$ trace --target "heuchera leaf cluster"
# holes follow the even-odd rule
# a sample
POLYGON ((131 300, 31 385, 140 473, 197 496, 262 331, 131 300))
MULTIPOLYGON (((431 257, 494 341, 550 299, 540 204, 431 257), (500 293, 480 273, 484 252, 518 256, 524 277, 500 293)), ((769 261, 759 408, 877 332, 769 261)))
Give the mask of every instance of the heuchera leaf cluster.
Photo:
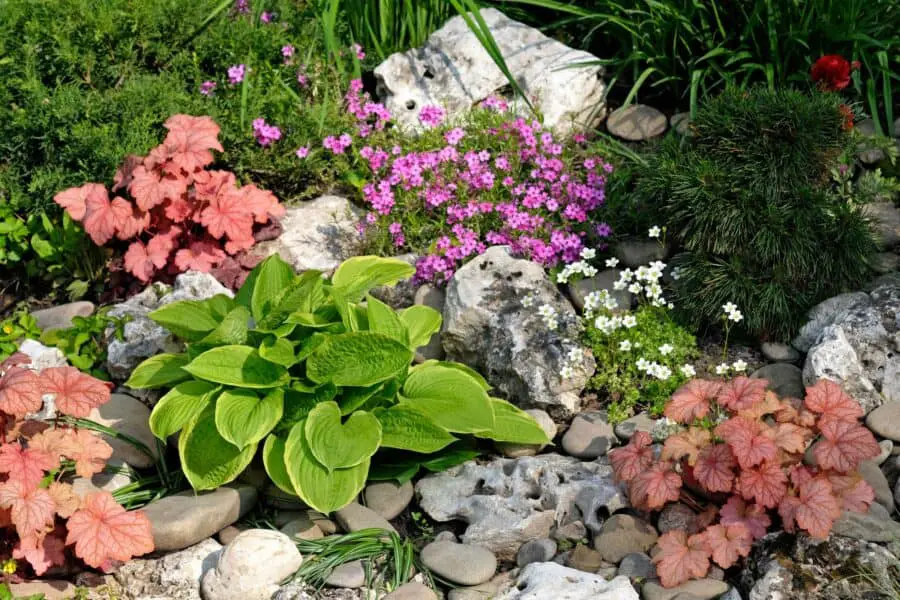
POLYGON ((879 455, 879 447, 870 431, 857 421, 864 415, 860 406, 836 384, 825 379, 806 389, 806 399, 780 398, 767 389, 768 381, 739 377, 729 382, 694 379, 675 392, 665 411, 665 416, 686 426, 683 431, 668 437, 657 460, 649 435, 638 431, 627 445, 609 453, 617 479, 628 482, 631 503, 639 509, 658 510, 694 490, 714 502, 699 518, 706 529, 692 536, 683 531, 670 531, 659 537, 659 552, 654 559, 663 586, 676 586, 689 579, 706 576, 711 561, 725 569, 735 564, 740 557, 747 557, 753 541, 764 536, 776 513, 787 532, 802 530, 816 538, 825 538, 843 510, 866 512, 875 494, 856 469, 860 462, 879 455), (814 461, 804 464, 804 455, 811 442, 814 461))
POLYGON ((530 416, 507 402, 490 396, 490 385, 477 373, 458 363, 430 361, 411 366, 416 349, 426 344, 441 327, 441 314, 427 306, 414 306, 398 312, 369 294, 370 290, 411 277, 415 269, 404 261, 368 256, 351 258, 340 265, 329 280, 316 270, 298 275, 275 254, 252 271, 234 299, 221 294, 204 301, 178 301, 152 312, 150 318, 188 342, 184 353, 154 355, 135 369, 126 385, 133 388, 168 388, 151 415, 150 428, 161 441, 180 431, 179 452, 183 471, 195 490, 213 489, 237 478, 259 452, 272 483, 321 512, 331 512, 353 501, 369 479, 408 481, 421 467, 436 471, 477 456, 475 438, 526 444, 547 444, 546 434, 530 416))
POLYGON ((254 227, 284 215, 284 208, 273 194, 250 184, 238 187, 233 172, 206 168, 215 160, 211 150, 224 151, 218 140, 219 126, 208 116, 197 117, 179 114, 171 117, 163 124, 168 133, 164 141, 145 156, 128 156, 115 175, 111 191, 130 194, 132 201, 118 195, 110 199, 110 193, 102 184, 90 183, 60 192, 54 199, 73 219, 82 223, 87 233, 96 244, 104 245, 115 239, 131 242, 124 256, 125 269, 143 282, 151 281, 158 273, 170 274, 193 270, 206 272, 255 245, 254 227))
POLYGON ((65 478, 72 474, 88 478, 102 471, 113 450, 102 438, 88 430, 24 419, 42 408, 44 394, 52 394, 57 410, 62 414, 80 418, 86 417, 92 409, 107 402, 110 397, 110 385, 70 367, 47 368, 38 373, 27 368, 28 356, 16 353, 0 364, 0 539, 11 543, 0 545, 0 560, 11 558, 3 553, 11 548, 12 558, 26 560, 39 576, 49 568, 65 563, 65 546, 74 545, 75 554, 90 566, 107 570, 117 562, 153 551, 154 546, 149 519, 140 511, 126 512, 107 491, 99 491, 80 496, 65 478))

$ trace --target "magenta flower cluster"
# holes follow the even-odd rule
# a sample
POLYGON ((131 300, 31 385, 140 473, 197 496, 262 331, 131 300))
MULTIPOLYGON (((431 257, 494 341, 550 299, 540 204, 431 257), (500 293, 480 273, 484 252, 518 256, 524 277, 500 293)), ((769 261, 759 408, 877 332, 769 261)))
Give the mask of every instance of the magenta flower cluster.
POLYGON ((254 136, 259 144, 260 145, 265 147, 270 145, 281 138, 281 130, 276 126, 267 124, 263 118, 256 118, 252 124, 254 136))
POLYGON ((242 82, 246 74, 246 66, 242 64, 230 66, 227 70, 227 74, 229 81, 232 85, 235 85, 242 82))

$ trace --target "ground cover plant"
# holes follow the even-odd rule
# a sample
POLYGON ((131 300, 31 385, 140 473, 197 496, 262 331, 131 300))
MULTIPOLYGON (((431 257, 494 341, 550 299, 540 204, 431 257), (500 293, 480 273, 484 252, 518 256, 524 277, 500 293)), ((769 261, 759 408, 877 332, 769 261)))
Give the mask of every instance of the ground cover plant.
POLYGON ((26 415, 40 411, 44 404, 43 396, 49 393, 59 414, 78 418, 87 417, 91 409, 106 403, 110 397, 110 386, 71 367, 44 368, 39 374, 27 368, 30 358, 17 352, 0 364, 0 473, 4 474, 0 487, 0 530, 4 531, 0 549, 0 560, 18 559, 26 561, 37 575, 43 574, 49 567, 66 564, 66 546, 74 546, 74 555, 90 566, 108 571, 118 562, 153 551, 150 521, 140 512, 126 512, 107 491, 94 491, 81 498, 64 478, 70 476, 90 477, 103 470, 106 461, 112 454, 112 448, 95 433, 58 422, 54 424, 25 419, 26 415))
POLYGON ((381 448, 405 451, 401 457, 393 454, 390 463, 411 477, 424 463, 432 467, 443 458, 445 467, 472 456, 454 444, 461 437, 523 443, 547 443, 546 435, 532 418, 509 403, 489 396, 489 388, 480 375, 459 364, 430 361, 410 367, 414 349, 426 343, 441 326, 440 313, 421 305, 397 312, 368 294, 371 289, 410 277, 414 268, 401 260, 359 256, 343 262, 328 281, 316 270, 298 276, 276 254, 256 267, 233 300, 221 295, 205 301, 177 301, 153 312, 149 317, 187 342, 185 353, 156 355, 137 367, 125 385, 136 389, 164 388, 169 390, 152 411, 150 428, 161 441, 180 430, 179 449, 183 472, 195 490, 213 489, 237 478, 260 448, 268 475, 279 488, 325 513, 344 507, 361 491, 381 448))
POLYGON ((654 561, 663 586, 672 587, 707 574, 711 562, 727 569, 749 554, 753 542, 766 534, 776 513, 785 531, 803 531, 816 538, 825 539, 843 510, 867 512, 875 492, 856 470, 861 461, 877 456, 880 450, 871 432, 858 422, 863 415, 862 408, 835 383, 823 379, 807 389, 805 400, 781 399, 768 390, 768 381, 738 377, 729 382, 695 379, 676 391, 665 410, 665 416, 682 425, 680 432, 667 438, 659 460, 655 456, 650 435, 638 431, 627 446, 609 452, 617 479, 627 482, 632 506, 654 512, 686 495, 705 508, 701 515, 702 531, 693 534, 679 529, 661 535, 654 561), (806 465, 803 455, 811 445, 814 462, 806 465), (694 491, 711 501, 696 501, 694 491))
POLYGON ((869 275, 876 247, 869 226, 858 205, 845 201, 832 185, 831 172, 841 167, 840 156, 853 144, 850 131, 852 120, 838 95, 818 92, 812 94, 756 88, 748 92, 733 88, 703 105, 692 125, 692 136, 684 143, 670 138, 647 162, 647 167, 638 167, 637 198, 645 210, 658 210, 658 221, 667 223, 671 237, 686 250, 673 261, 681 277, 674 283, 676 305, 693 325, 717 321, 721 306, 732 301, 744 309, 746 331, 764 338, 788 339, 812 305, 847 289, 858 289, 869 275))

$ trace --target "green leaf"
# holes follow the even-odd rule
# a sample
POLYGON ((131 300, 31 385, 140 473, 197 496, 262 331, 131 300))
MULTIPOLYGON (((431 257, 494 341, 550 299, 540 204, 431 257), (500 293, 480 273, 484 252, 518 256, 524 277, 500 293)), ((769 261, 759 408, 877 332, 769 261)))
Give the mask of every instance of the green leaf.
POLYGON ((382 433, 381 446, 429 454, 437 451, 454 442, 456 438, 437 425, 430 419, 420 412, 408 406, 398 405, 390 408, 376 411, 375 415, 382 427, 382 433))
POLYGON ((421 412, 447 431, 459 433, 475 433, 493 429, 494 419, 490 398, 479 382, 463 371, 440 365, 431 365, 425 368, 414 370, 405 381, 401 394, 401 405, 408 405, 421 412))
POLYGON ((199 379, 243 388, 268 388, 286 385, 291 378, 284 367, 263 359, 256 349, 247 346, 235 345, 228 345, 209 350, 201 354, 183 368, 199 379))
POLYGON ((275 433, 286 436, 294 425, 301 420, 305 420, 314 407, 322 402, 333 400, 337 392, 337 388, 329 383, 309 392, 304 392, 292 389, 285 389, 283 417, 276 427, 275 433))
POLYGON ((316 460, 329 471, 352 467, 366 461, 377 451, 381 438, 381 426, 377 418, 370 413, 362 411, 354 412, 342 425, 340 409, 335 401, 319 403, 308 415, 305 426, 305 436, 309 447, 316 460))
POLYGON ((190 374, 183 369, 189 362, 188 356, 184 354, 176 354, 162 353, 147 359, 137 366, 124 386, 134 389, 152 389, 167 386, 190 379, 190 374))
POLYGON ((199 490, 214 489, 235 479, 250 463, 256 450, 256 445, 252 444, 240 450, 219 434, 215 421, 215 408, 211 404, 185 426, 179 439, 179 451, 183 472, 194 489, 199 490))
POLYGON ((550 442, 540 425, 528 414, 506 401, 494 397, 490 398, 494 413, 494 427, 489 431, 479 432, 475 436, 498 441, 525 444, 546 444, 550 442))
POLYGON ((366 302, 369 330, 377 333, 381 333, 405 345, 410 346, 409 338, 405 324, 391 307, 370 295, 366 296, 366 302))
POLYGON ((441 452, 439 456, 426 461, 422 462, 422 467, 432 472, 440 472, 478 457, 482 453, 476 449, 461 446, 457 447, 450 447, 441 452))
POLYGON ((354 467, 329 471, 317 461, 310 448, 305 436, 305 422, 299 422, 292 429, 285 444, 284 463, 296 494, 314 509, 326 514, 341 508, 352 502, 362 490, 366 482, 370 460, 366 459, 354 467))
POLYGON ((234 299, 224 294, 217 294, 209 298, 203 301, 203 302, 209 310, 213 317, 220 321, 223 319, 238 305, 234 299))
POLYGON ((269 434, 282 417, 283 409, 284 391, 279 388, 270 391, 262 400, 254 391, 239 389, 227 390, 220 395, 216 403, 215 414, 216 426, 221 436, 239 448, 243 448, 250 444, 256 444, 269 434))
POLYGON ((366 387, 350 387, 342 388, 340 394, 336 400, 341 410, 341 415, 345 416, 352 413, 364 405, 367 401, 378 393, 384 389, 384 383, 366 387))
POLYGON ((284 456, 285 450, 285 440, 274 434, 270 434, 266 439, 263 448, 262 456, 265 469, 270 478, 277 487, 288 494, 295 496, 296 492, 288 474, 285 464, 284 456))
POLYGON ((319 271, 310 270, 303 273, 278 299, 274 308, 257 323, 257 328, 261 330, 272 331, 284 322, 287 316, 295 312, 312 313, 322 306, 327 298, 323 289, 324 281, 319 271))
POLYGON ((251 297, 251 309, 253 317, 258 321, 262 321, 269 311, 273 309, 273 303, 293 281, 295 276, 293 269, 277 253, 267 258, 257 267, 259 271, 251 297))
POLYGON ((272 336, 268 336, 259 347, 259 353, 261 357, 269 361, 289 368, 298 362, 295 355, 294 346, 288 339, 272 336))
POLYGON ((284 322, 289 323, 296 324, 313 329, 324 329, 336 324, 340 323, 340 319, 334 319, 339 315, 335 315, 329 310, 324 311, 318 311, 314 313, 302 312, 295 312, 289 315, 284 322))
POLYGON ((414 350, 429 343, 433 335, 440 331, 442 323, 442 317, 439 312, 430 307, 422 305, 414 305, 400 312, 399 318, 406 327, 409 337, 409 347, 414 350))
POLYGON ((351 386, 366 387, 393 377, 407 368, 412 358, 412 352, 404 345, 382 334, 360 331, 328 336, 316 348, 306 361, 307 377, 314 382, 331 382, 338 386, 351 386))
POLYGON ((209 307, 202 302, 191 300, 181 300, 164 306, 148 314, 153 321, 170 331, 177 336, 189 341, 199 341, 218 326, 218 322, 213 316, 209 307))
POLYGON ((371 481, 396 481, 400 486, 413 478, 419 471, 421 467, 421 459, 415 459, 411 458, 404 461, 386 463, 380 460, 371 466, 368 478, 371 481))
POLYGON ((207 335, 197 342, 201 345, 211 347, 226 345, 244 344, 247 342, 249 327, 249 322, 251 317, 250 312, 246 307, 238 306, 226 314, 220 323, 207 335))
POLYGON ((401 280, 411 277, 415 272, 415 268, 404 261, 397 259, 372 256, 361 256, 351 258, 345 261, 336 269, 331 281, 333 286, 339 290, 342 297, 349 302, 358 302, 373 288, 384 285, 392 285, 401 280))
POLYGON ((253 292, 263 264, 259 264, 249 274, 241 287, 236 294, 234 300, 236 304, 243 306, 251 310, 253 292))
POLYGON ((149 419, 149 425, 151 430, 156 437, 163 441, 173 434, 179 431, 208 405, 218 387, 213 384, 203 381, 192 380, 180 383, 163 396, 154 407, 149 419))
POLYGON ((490 391, 492 388, 482 375, 470 367, 462 363, 446 361, 441 361, 434 359, 430 359, 410 368, 410 374, 418 370, 425 369, 434 365, 455 369, 461 371, 476 380, 485 391, 490 391))

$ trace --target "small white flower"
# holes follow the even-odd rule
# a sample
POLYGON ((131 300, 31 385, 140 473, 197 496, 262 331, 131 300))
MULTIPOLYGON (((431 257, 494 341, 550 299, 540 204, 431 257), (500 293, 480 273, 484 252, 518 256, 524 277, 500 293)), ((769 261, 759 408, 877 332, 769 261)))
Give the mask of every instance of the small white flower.
POLYGON ((628 340, 624 340, 619 343, 619 350, 625 352, 630 351, 632 347, 632 343, 628 340))
POLYGON ((659 238, 659 237, 661 233, 661 228, 658 226, 654 226, 649 229, 648 233, 649 237, 654 238, 659 238))
POLYGON ((611 311, 615 310, 619 305, 618 301, 615 298, 609 297, 604 300, 604 308, 611 311))
POLYGON ((664 356, 668 355, 669 354, 674 350, 674 346, 670 344, 666 343, 667 344, 664 344, 658 348, 659 352, 664 356))
POLYGON ((636 362, 636 366, 638 370, 642 372, 647 371, 647 370, 650 366, 651 363, 645 359, 641 358, 636 362))
POLYGON ((723 310, 723 312, 727 315, 729 315, 735 311, 739 310, 738 309, 737 305, 731 302, 728 302, 722 306, 723 310))
POLYGON ((639 283, 635 282, 628 286, 628 291, 633 294, 637 294, 641 292, 642 288, 642 287, 639 283))
POLYGON ((671 275, 672 279, 678 281, 681 277, 681 269, 677 267, 673 269, 672 268, 671 275))
POLYGON ((715 371, 717 375, 723 375, 727 374, 730 368, 730 366, 726 363, 721 363, 716 367, 715 371))
POLYGON ((530 293, 523 298, 522 298, 521 302, 522 306, 527 308, 533 306, 534 302, 534 298, 533 294, 530 293))
POLYGON ((669 379, 671 377, 672 373, 671 369, 663 365, 657 365, 653 373, 652 372, 653 376, 660 380, 664 381, 669 379))
POLYGON ((745 361, 741 360, 737 360, 732 364, 731 368, 736 372, 742 372, 746 370, 748 365, 745 361))
POLYGON ((583 248, 580 254, 582 259, 589 260, 595 258, 596 254, 596 250, 589 248, 583 248))
POLYGON ((669 310, 673 310, 674 308, 674 304, 670 302, 670 303, 667 304, 667 307, 669 310))
POLYGON ((695 369, 692 365, 686 364, 679 368, 683 376, 690 378, 694 377, 697 374, 695 369))
POLYGON ((564 284, 568 282, 568 276, 565 270, 560 272, 557 275, 556 280, 558 284, 564 284))
POLYGON ((621 291, 625 289, 627 284, 625 283, 627 282, 620 281, 616 281, 613 285, 613 289, 617 291, 621 291))
POLYGON ((567 355, 567 362, 574 363, 578 362, 583 358, 583 354, 580 348, 575 347, 570 350, 567 355))
POLYGON ((637 324, 636 318, 632 315, 628 315, 622 318, 622 324, 627 328, 634 328, 637 324))
POLYGON ((614 257, 607 259, 605 262, 605 266, 609 268, 614 268, 620 263, 619 259, 618 259, 614 257))
POLYGON ((574 370, 571 366, 567 365, 562 367, 560 371, 560 378, 565 380, 566 379, 570 379, 574 374, 574 370))
POLYGON ((728 319, 735 322, 740 322, 743 318, 743 316, 741 312, 737 310, 735 310, 728 315, 728 319))
POLYGON ((582 271, 585 277, 592 277, 597 274, 598 270, 594 267, 590 265, 586 265, 583 269, 582 271))

